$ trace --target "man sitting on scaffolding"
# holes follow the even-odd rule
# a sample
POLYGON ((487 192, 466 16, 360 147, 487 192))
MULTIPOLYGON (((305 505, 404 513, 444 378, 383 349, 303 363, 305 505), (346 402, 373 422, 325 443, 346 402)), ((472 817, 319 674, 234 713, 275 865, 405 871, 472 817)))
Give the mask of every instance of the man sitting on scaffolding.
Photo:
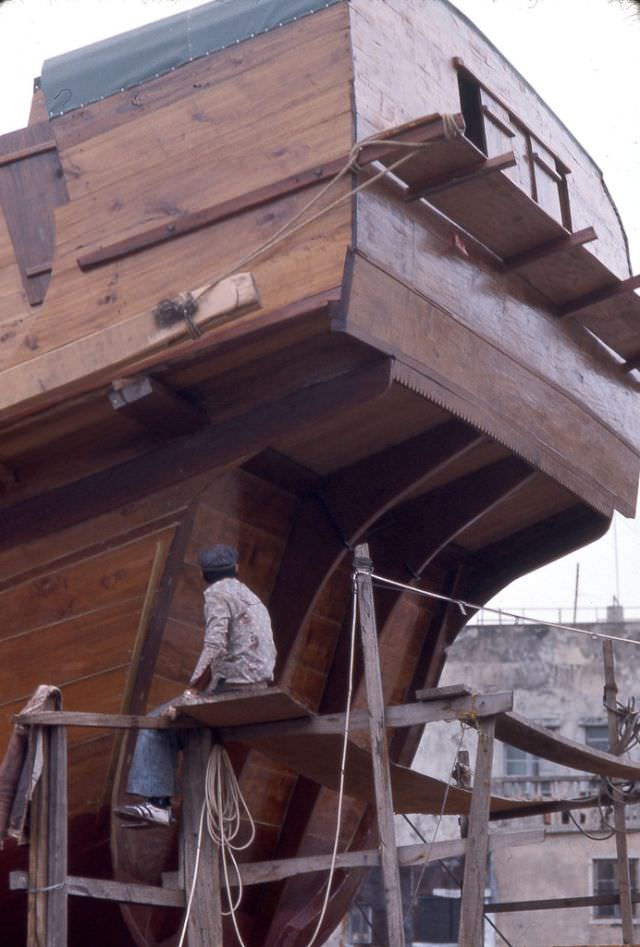
MULTIPOLYGON (((212 695, 258 683, 268 683, 272 680, 276 654, 269 612, 258 597, 238 579, 238 553, 234 547, 217 545, 200 553, 199 562, 207 587, 204 592, 204 612, 205 628, 203 649, 190 680, 190 689, 185 692, 187 697, 212 695)), ((145 801, 119 807, 114 811, 132 825, 148 823, 167 826, 173 822, 171 798, 175 794, 178 756, 181 745, 179 730, 141 730, 138 736, 127 784, 127 793, 143 796, 145 801)), ((151 715, 158 716, 167 711, 173 702, 159 706, 151 715)))

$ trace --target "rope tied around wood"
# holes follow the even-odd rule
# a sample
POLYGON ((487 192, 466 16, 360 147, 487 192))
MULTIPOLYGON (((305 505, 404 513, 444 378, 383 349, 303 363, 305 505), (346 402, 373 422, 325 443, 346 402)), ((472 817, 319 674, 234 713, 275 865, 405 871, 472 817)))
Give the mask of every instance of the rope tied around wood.
MULTIPOLYGON (((419 151, 429 149, 438 139, 424 142, 400 140, 385 137, 383 133, 376 133, 353 144, 344 166, 297 212, 270 237, 252 251, 242 257, 217 276, 201 290, 195 298, 196 302, 222 280, 232 275, 298 232, 373 185, 382 178, 390 175, 419 151), (321 201, 328 192, 333 188, 349 173, 359 173, 364 170, 357 160, 364 149, 379 144, 393 145, 406 150, 406 153, 359 185, 327 204, 305 219, 305 214, 321 201)), ((449 139, 465 135, 464 121, 460 125, 456 115, 442 115, 444 138, 449 139)))
POLYGON ((194 322, 193 317, 198 309, 198 302, 191 292, 185 292, 171 300, 167 298, 160 301, 153 311, 153 315, 156 326, 163 329, 171 327, 181 320, 185 322, 192 339, 197 339, 201 337, 202 333, 198 325, 194 322))

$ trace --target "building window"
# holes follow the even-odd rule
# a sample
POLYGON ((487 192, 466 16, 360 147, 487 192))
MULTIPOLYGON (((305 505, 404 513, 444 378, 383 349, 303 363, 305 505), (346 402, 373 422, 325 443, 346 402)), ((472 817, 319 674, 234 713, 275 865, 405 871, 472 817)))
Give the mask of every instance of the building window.
POLYGON ((373 907, 370 905, 364 905, 356 903, 352 908, 349 914, 348 934, 347 941, 348 945, 369 945, 373 943, 372 931, 373 919, 373 907))
MULTIPOLYGON (((616 859, 602 859, 593 859, 593 889, 594 895, 610 895, 618 893, 617 871, 617 864, 616 859)), ((620 918, 620 905, 595 905, 593 911, 593 917, 597 919, 615 919, 620 918)), ((638 858, 629 859, 630 878, 633 894, 637 894, 638 858)), ((633 904, 633 913, 636 914, 637 905, 633 904)))
POLYGON ((609 747, 608 724, 596 724, 594 725, 585 725, 585 742, 588 747, 604 752, 609 752, 609 747))
POLYGON ((436 895, 420 897, 417 901, 415 909, 413 935, 415 944, 421 944, 456 945, 458 941, 458 933, 460 918, 460 898, 458 893, 458 897, 451 897, 436 895))
POLYGON ((504 744, 504 775, 525 778, 533 778, 543 776, 552 776, 555 771, 555 764, 512 746, 504 744))

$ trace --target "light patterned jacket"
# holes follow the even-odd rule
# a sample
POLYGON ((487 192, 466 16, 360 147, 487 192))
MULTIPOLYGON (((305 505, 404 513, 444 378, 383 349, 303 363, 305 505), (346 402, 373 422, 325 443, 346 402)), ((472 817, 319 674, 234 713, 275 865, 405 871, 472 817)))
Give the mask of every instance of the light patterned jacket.
POLYGON ((206 691, 211 693, 222 679, 227 683, 252 683, 272 680, 276 654, 269 613, 258 597, 245 585, 236 578, 224 578, 208 586, 204 593, 204 611, 205 625, 204 646, 191 679, 193 685, 210 670, 211 678, 206 687, 206 691))

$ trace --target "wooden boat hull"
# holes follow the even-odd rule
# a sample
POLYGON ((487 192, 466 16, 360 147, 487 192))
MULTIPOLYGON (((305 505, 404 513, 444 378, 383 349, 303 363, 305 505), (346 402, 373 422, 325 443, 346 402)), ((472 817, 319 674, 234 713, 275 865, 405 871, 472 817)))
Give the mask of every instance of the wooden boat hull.
MULTIPOLYGON (((107 98, 40 121, 0 142, 15 180, 28 192, 32 178, 58 172, 66 190, 48 190, 50 281, 20 249, 18 217, 5 198, 0 223, 1 280, 0 415, 3 419, 1 565, 3 738, 8 736, 11 716, 41 680, 62 685, 65 708, 140 713, 183 690, 201 644, 201 582, 196 564, 198 549, 217 540, 239 546, 243 579, 270 605, 278 647, 277 682, 315 711, 339 711, 345 700, 352 547, 366 538, 378 571, 398 581, 482 604, 509 581, 602 535, 615 508, 633 513, 640 435, 633 380, 620 366, 634 357, 625 239, 593 164, 535 94, 448 3, 411 0, 344 0, 107 98), (78 340, 104 346, 102 332, 237 267, 324 188, 359 140, 376 134, 379 160, 394 163, 388 141, 417 130, 435 140, 396 173, 353 194, 379 167, 341 177, 313 211, 333 205, 243 266, 254 273, 263 308, 220 325, 211 333, 67 386, 41 369, 51 352, 73 357, 78 340), (471 86, 487 120, 484 143, 469 125, 471 86), (18 372, 35 385, 33 400, 12 398, 7 380, 18 372), (557 193, 519 144, 534 142, 557 193), (464 139, 441 118, 467 111, 464 139), (582 316, 565 318, 573 284, 582 316), (601 237, 586 251, 584 230, 593 223, 601 237), (393 67, 381 35, 397 44, 393 67), (516 157, 495 167, 507 145, 516 157)), ((108 818, 111 801, 122 799, 131 746, 106 732, 70 731, 70 872, 152 881, 176 867, 177 849, 171 833, 126 831, 108 818)), ((327 852, 335 830, 335 794, 243 745, 227 745, 259 829, 248 861, 327 852)), ((451 641, 468 618, 454 605, 381 590, 377 604, 386 701, 396 703, 437 682, 451 641)), ((248 888, 241 909, 242 934, 252 947, 305 944, 316 922, 325 879, 320 873, 248 888)), ((123 924, 114 905, 90 908, 106 920, 94 942, 170 947, 179 922, 178 912, 126 907, 123 924)), ((363 801, 348 799, 341 828, 343 848, 374 845, 371 812, 363 801)), ((359 885, 358 870, 337 875, 321 935, 335 927, 359 885)), ((416 729, 389 734, 392 759, 409 765, 421 735, 416 729)), ((72 899, 70 944, 83 941, 87 904, 72 899)), ((8 942, 23 943, 22 900, 14 893, 8 942)), ((2 864, 17 868, 24 854, 8 846, 2 864)), ((356 702, 364 701, 359 668, 356 702)))

